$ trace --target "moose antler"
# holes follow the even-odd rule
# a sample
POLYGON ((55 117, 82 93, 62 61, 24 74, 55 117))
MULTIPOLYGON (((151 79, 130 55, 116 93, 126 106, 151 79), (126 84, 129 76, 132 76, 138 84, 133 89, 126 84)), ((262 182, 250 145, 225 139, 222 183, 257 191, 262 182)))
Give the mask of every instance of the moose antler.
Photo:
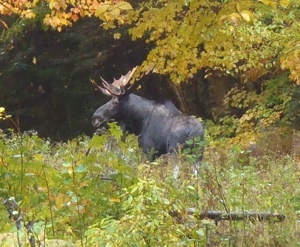
MULTIPOLYGON (((118 88, 123 87, 125 87, 129 82, 135 72, 137 68, 137 66, 135 67, 124 76, 125 75, 120 76, 122 77, 117 80, 115 78, 114 81, 111 85, 113 85, 113 86, 118 88)), ((105 81, 101 78, 103 82, 105 82, 107 85, 107 81, 106 83, 105 81)), ((127 89, 129 90, 132 86, 131 86, 127 89)))
MULTIPOLYGON (((100 76, 100 77, 102 81, 102 86, 104 87, 100 87, 94 80, 91 80, 92 84, 94 84, 97 90, 104 94, 104 95, 111 96, 116 96, 118 97, 127 94, 131 93, 134 90, 139 86, 139 83, 134 83, 132 84, 128 87, 129 82, 133 76, 138 66, 136 66, 125 75, 123 75, 118 79, 114 79, 113 83, 109 83, 100 76)), ((154 66, 151 66, 151 67, 148 71, 143 73, 136 81, 139 81, 143 76, 148 74, 148 73, 154 69, 154 66)))
POLYGON ((123 75, 118 79, 114 79, 114 80, 112 84, 110 84, 101 77, 103 88, 98 85, 94 80, 91 80, 92 84, 94 84, 97 90, 104 94, 108 96, 121 96, 130 93, 132 88, 134 84, 133 84, 129 87, 126 88, 130 80, 135 72, 137 68, 137 66, 136 66, 125 75, 123 75))
POLYGON ((110 92, 107 90, 99 86, 95 81, 95 80, 92 79, 90 80, 92 84, 97 88, 95 89, 107 96, 112 96, 110 92))

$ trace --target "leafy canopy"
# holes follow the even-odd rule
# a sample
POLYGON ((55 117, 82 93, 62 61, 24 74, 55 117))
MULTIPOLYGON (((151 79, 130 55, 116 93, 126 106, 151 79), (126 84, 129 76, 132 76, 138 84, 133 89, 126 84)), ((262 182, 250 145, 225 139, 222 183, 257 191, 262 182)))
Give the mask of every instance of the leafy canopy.
MULTIPOLYGON (((4 15, 17 16, 22 19, 27 20, 29 19, 41 22, 45 27, 49 26, 61 32, 63 26, 71 26, 72 22, 76 22, 81 17, 90 17, 95 16, 106 22, 116 20, 121 23, 124 23, 124 12, 132 9, 131 5, 128 2, 120 1, 83 0, 45 0, 47 1, 36 0, 32 1, 28 0, 5 0, 0 2, 0 14, 4 15)), ((7 24, 2 20, 2 24, 7 28, 8 28, 7 24)))
MULTIPOLYGON (((274 1, 270 0, 258 1, 162 1, 150 7, 145 3, 144 8, 135 12, 137 23, 130 31, 134 40, 145 36, 146 42, 155 43, 154 49, 150 51, 145 65, 151 63, 156 66, 156 71, 162 74, 170 74, 173 83, 179 83, 187 80, 192 77, 200 70, 205 69, 207 77, 219 73, 230 75, 242 82, 255 81, 266 75, 277 73, 280 68, 280 59, 282 52, 294 47, 293 42, 299 42, 299 38, 295 31, 298 27, 299 9, 299 2, 286 0, 282 1, 274 1)), ((282 58, 282 68, 288 68, 292 69, 297 60, 297 51, 286 58, 282 58)), ((292 75, 292 79, 296 79, 296 72, 292 75)))

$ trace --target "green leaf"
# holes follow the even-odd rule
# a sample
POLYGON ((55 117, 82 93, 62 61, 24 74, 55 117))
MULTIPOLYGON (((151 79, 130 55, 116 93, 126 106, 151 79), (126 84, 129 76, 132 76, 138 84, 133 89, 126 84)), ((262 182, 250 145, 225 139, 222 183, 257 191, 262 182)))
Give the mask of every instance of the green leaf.
POLYGON ((196 136, 194 139, 195 143, 196 142, 202 141, 201 140, 200 136, 196 136))
POLYGON ((82 164, 78 166, 77 166, 74 171, 80 173, 88 171, 87 170, 86 166, 82 164))
POLYGON ((123 133, 120 127, 117 123, 113 122, 111 123, 109 123, 109 128, 111 135, 115 136, 118 140, 120 140, 123 134, 123 133))
POLYGON ((200 236, 203 237, 205 234, 203 229, 199 229, 197 231, 196 229, 196 233, 200 236))
POLYGON ((102 146, 106 143, 107 139, 107 135, 97 136, 99 135, 94 135, 90 141, 88 146, 91 148, 99 148, 104 147, 102 146))
POLYGON ((64 167, 70 167, 71 165, 71 163, 67 162, 65 162, 61 165, 64 167))
POLYGON ((186 144, 191 145, 195 142, 191 139, 189 140, 188 141, 187 139, 186 144))
POLYGON ((195 191, 195 187, 190 185, 186 187, 187 189, 191 191, 195 191))

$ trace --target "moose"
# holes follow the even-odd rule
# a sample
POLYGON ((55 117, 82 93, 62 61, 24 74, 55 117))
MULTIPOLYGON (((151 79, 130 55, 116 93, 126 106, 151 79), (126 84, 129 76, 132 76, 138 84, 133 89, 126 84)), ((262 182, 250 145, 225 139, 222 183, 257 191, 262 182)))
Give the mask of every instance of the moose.
POLYGON ((160 102, 146 99, 140 96, 133 94, 132 91, 136 88, 138 84, 134 83, 129 86, 129 82, 138 67, 135 67, 125 75, 119 79, 115 79, 111 85, 101 77, 103 87, 101 87, 93 80, 91 80, 97 90, 107 96, 112 97, 110 101, 98 108, 94 113, 92 117, 92 125, 98 128, 104 125, 111 120, 118 122, 122 129, 123 133, 129 132, 138 136, 138 142, 144 153, 150 154, 149 159, 153 160, 162 154, 173 153, 177 151, 179 145, 184 145, 187 140, 197 137, 203 140, 204 131, 204 127, 202 123, 195 118, 184 113, 177 109, 171 101, 160 102))

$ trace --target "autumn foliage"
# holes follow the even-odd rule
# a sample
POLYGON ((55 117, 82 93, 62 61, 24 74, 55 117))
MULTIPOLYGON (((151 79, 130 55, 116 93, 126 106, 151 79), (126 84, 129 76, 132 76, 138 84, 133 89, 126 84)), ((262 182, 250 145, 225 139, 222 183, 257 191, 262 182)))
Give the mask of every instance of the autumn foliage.
MULTIPOLYGON (((77 21, 81 17, 89 17, 96 16, 105 21, 116 20, 124 23, 124 18, 121 13, 132 8, 129 3, 121 1, 108 1, 86 0, 50 0, 44 1, 36 0, 32 1, 20 0, 16 1, 12 0, 0 2, 0 13, 3 15, 16 15, 21 18, 30 19, 40 19, 45 26, 49 26, 61 32, 62 27, 72 25, 72 23, 77 21)), ((7 25, 3 21, 3 25, 7 25)))
MULTIPOLYGON (((107 29, 113 27, 112 36, 116 40, 130 38, 137 43, 144 43, 144 56, 139 58, 141 70, 147 71, 154 67, 153 72, 168 78, 168 82, 180 109, 191 114, 208 116, 215 123, 225 125, 224 129, 233 129, 228 136, 235 136, 242 132, 250 132, 259 125, 264 127, 284 122, 293 123, 299 120, 290 113, 297 108, 294 98, 299 88, 293 86, 300 83, 299 59, 300 49, 299 24, 300 8, 299 1, 294 0, 226 1, 169 1, 165 0, 153 1, 128 1, 65 0, 29 1, 0 1, 1 24, 8 30, 3 35, 19 27, 22 32, 26 31, 26 26, 35 23, 40 23, 44 30, 50 28, 61 31, 72 29, 71 25, 79 20, 96 19, 101 26, 107 29), (5 14, 17 18, 14 23, 5 21, 5 14), (123 24, 123 30, 116 29, 123 24)), ((109 42, 94 60, 101 61, 101 65, 111 47, 109 42)), ((135 50, 137 46, 132 47, 122 47, 121 50, 135 50)), ((31 60, 36 65, 40 60, 35 55, 31 60)), ((113 62, 117 61, 120 57, 113 57, 113 62)), ((110 76, 116 76, 113 69, 110 76)), ((115 67, 123 67, 122 62, 115 67)), ((108 65, 112 61, 105 61, 108 65)))

